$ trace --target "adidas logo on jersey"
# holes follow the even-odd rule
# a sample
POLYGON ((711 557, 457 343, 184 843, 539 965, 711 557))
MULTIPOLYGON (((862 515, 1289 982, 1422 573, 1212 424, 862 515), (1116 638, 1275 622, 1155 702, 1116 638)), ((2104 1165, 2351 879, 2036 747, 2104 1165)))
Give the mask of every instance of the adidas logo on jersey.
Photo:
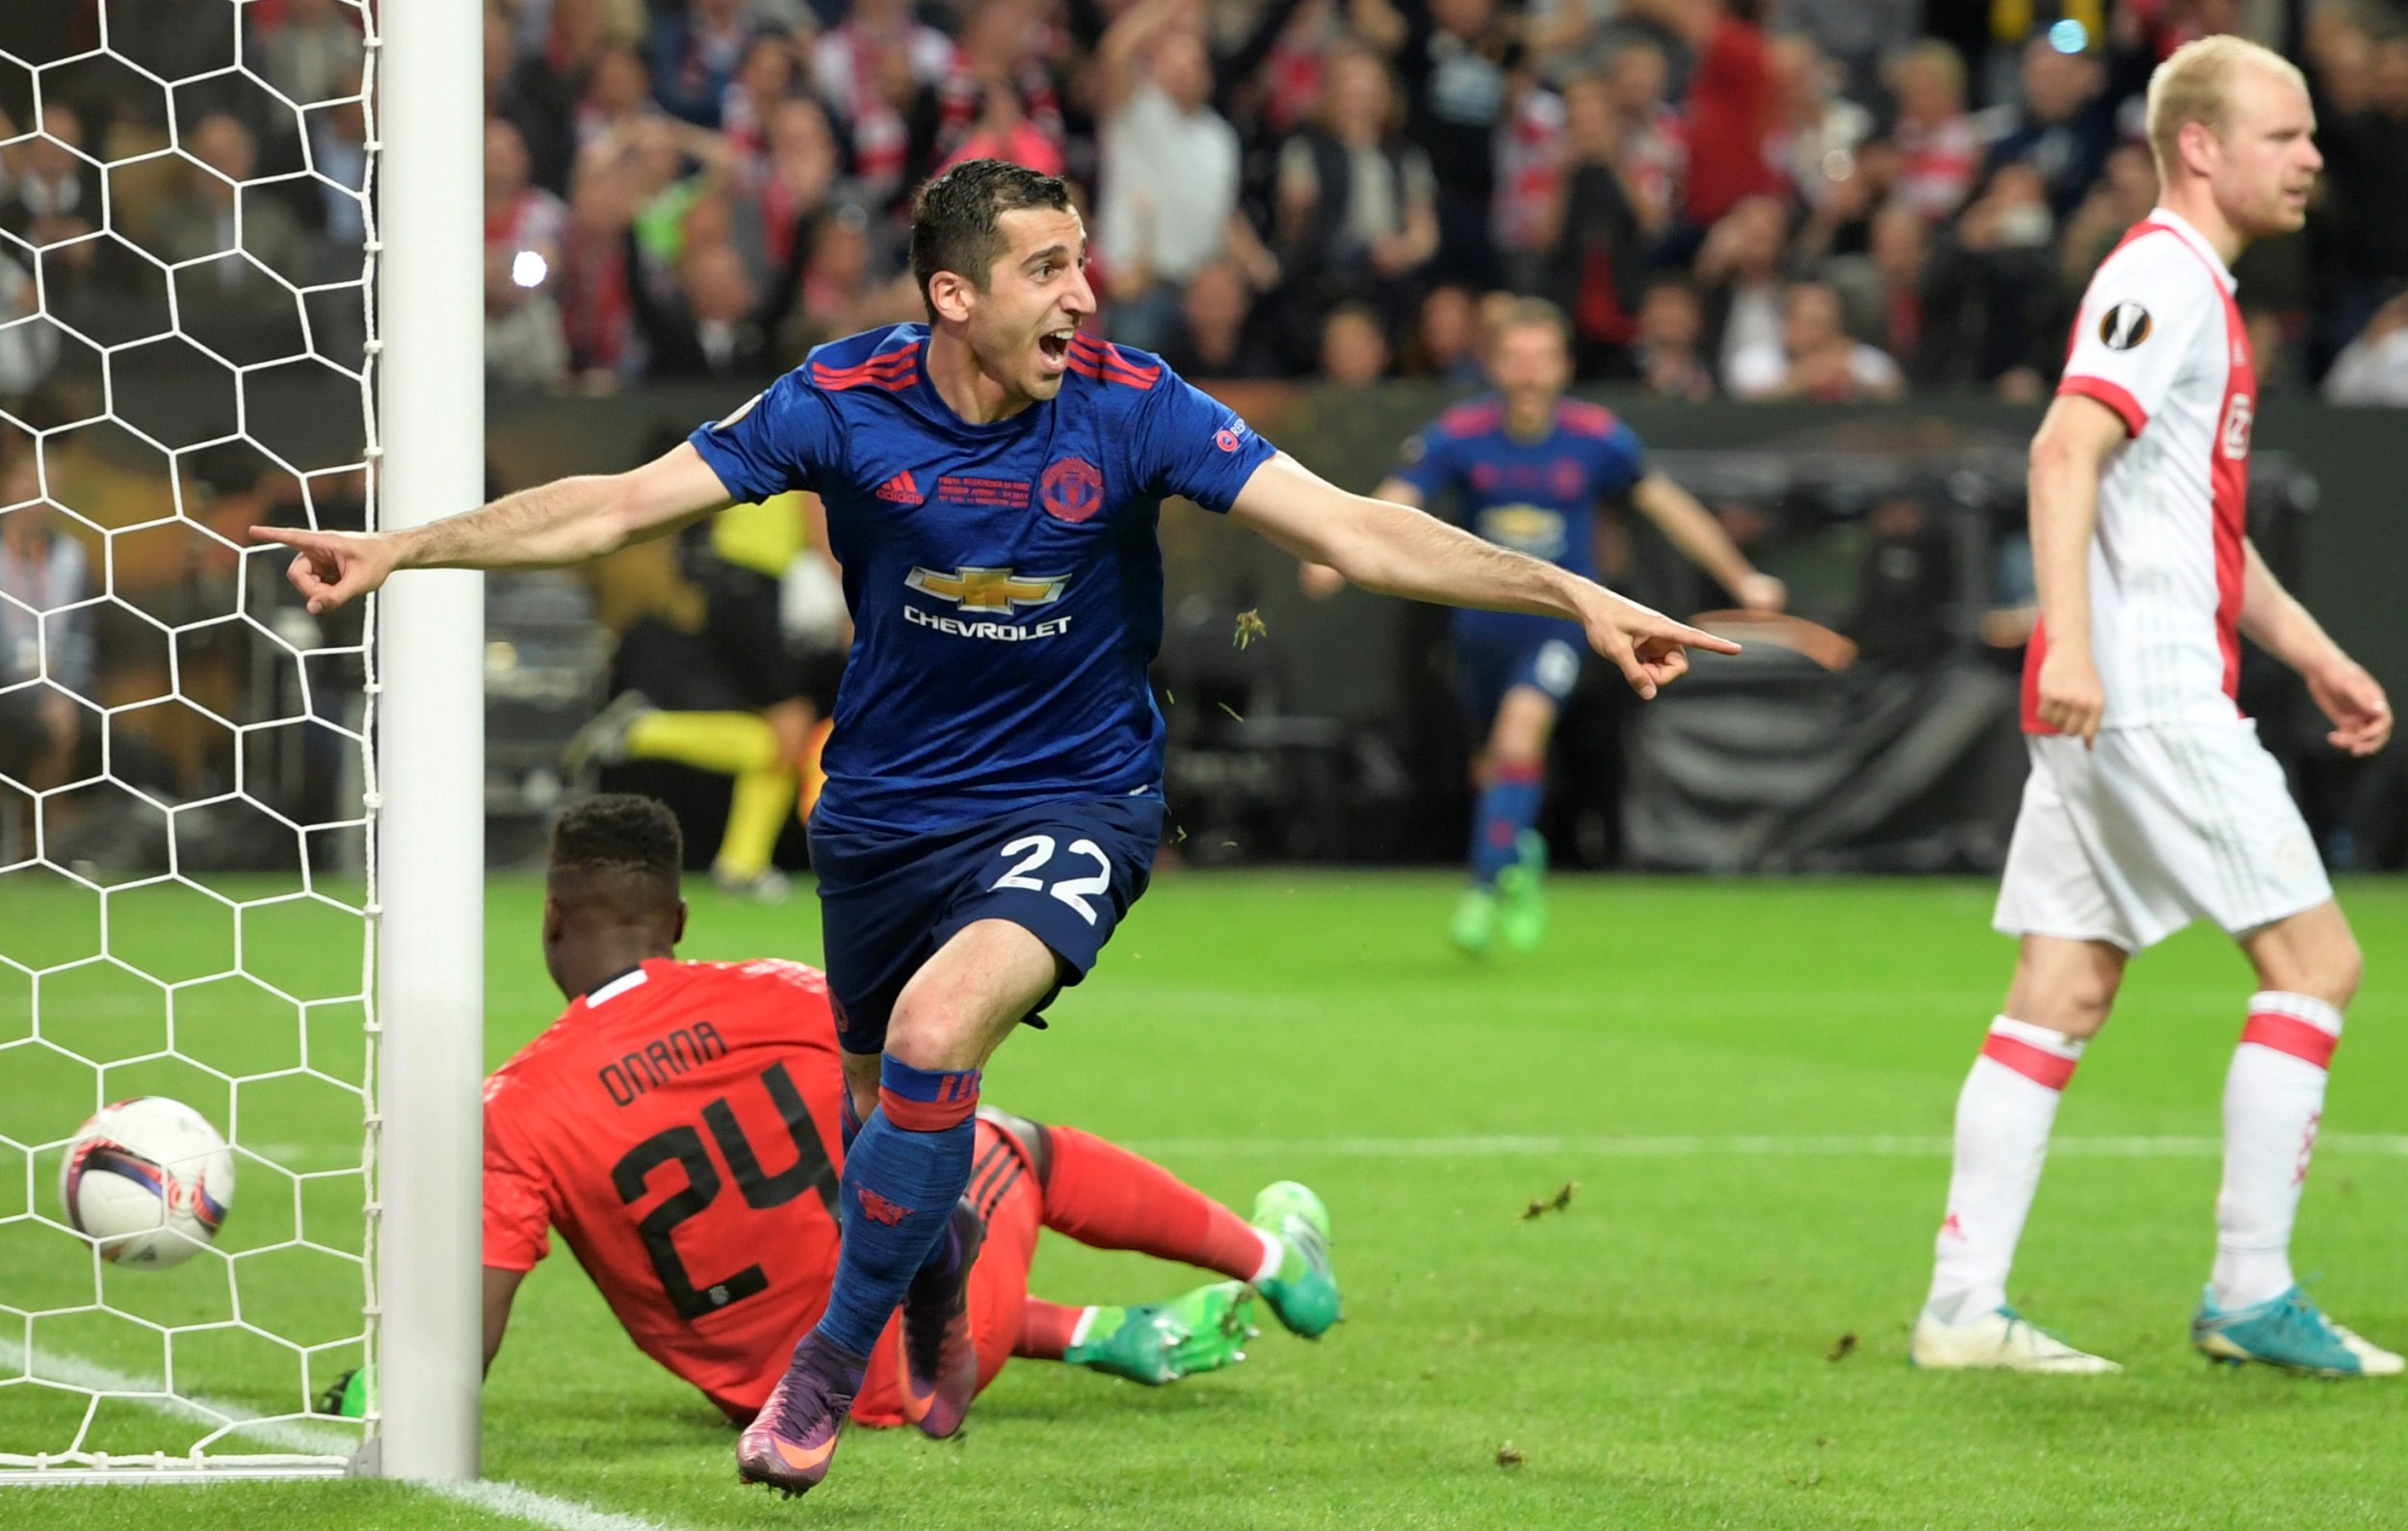
POLYGON ((878 486, 875 493, 877 498, 893 503, 916 506, 924 503, 925 497, 918 489, 912 474, 907 470, 896 475, 878 486))

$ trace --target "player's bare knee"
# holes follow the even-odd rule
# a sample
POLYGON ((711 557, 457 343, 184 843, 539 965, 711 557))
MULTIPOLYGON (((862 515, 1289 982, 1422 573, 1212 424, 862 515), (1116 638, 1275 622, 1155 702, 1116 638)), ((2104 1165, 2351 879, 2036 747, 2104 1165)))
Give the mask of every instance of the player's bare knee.
POLYGON ((2338 1009, 2345 1008, 2354 997, 2363 976, 2363 953, 2353 935, 2345 929, 2313 942, 2283 945, 2256 954, 2259 982, 2263 989, 2302 995, 2324 1001, 2338 1009))
POLYGON ((2123 976, 2122 953, 2095 943, 2053 944, 2027 947, 2019 960, 2003 1012, 2010 1018, 2052 1030, 2078 1041, 2093 1038, 2107 1024, 2123 976))

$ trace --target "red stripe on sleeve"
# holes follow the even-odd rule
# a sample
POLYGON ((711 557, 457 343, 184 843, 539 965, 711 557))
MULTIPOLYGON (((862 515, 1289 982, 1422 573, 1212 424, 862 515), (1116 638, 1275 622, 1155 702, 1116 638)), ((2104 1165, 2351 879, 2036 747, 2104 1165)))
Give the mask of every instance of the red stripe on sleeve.
POLYGON ((2277 1013, 2253 1013, 2248 1019, 2240 1039, 2242 1044, 2256 1044, 2308 1062, 2320 1069, 2328 1069, 2331 1057, 2338 1045, 2339 1037, 2311 1023, 2277 1013))
POLYGON ((2011 1037, 1992 1032, 1986 1038, 1980 1054, 2051 1089, 2063 1091, 2076 1070, 2076 1060, 2067 1058, 2011 1037))
POLYGON ((2120 385, 2107 379, 2088 376, 2067 376, 2060 382, 2056 391, 2058 395, 2077 395, 2093 399, 2113 410, 2122 420, 2130 435, 2138 436, 2147 424, 2147 414, 2131 393, 2120 385))

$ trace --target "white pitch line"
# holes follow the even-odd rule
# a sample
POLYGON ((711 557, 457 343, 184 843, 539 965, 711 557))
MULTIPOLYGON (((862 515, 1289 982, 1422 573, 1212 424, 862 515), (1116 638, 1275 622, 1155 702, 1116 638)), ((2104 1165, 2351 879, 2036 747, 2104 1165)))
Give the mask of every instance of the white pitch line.
MULTIPOLYGON (((1524 1135, 1288 1138, 1203 1138, 1139 1140, 1125 1146, 1150 1156, 1253 1156, 1413 1158, 1553 1156, 1635 1157, 1732 1156, 1748 1157, 1948 1156, 1953 1141, 1947 1135, 1524 1135)), ((2058 1136, 2050 1144, 2051 1155, 2104 1157, 2218 1157, 2224 1141, 2213 1135, 2058 1136)), ((2321 1136, 2316 1147, 2323 1154, 2408 1156, 2408 1135, 2333 1133, 2321 1136)))
MULTIPOLYGON (((232 1423, 236 1434, 291 1452, 314 1456, 347 1458, 359 1443, 357 1434, 303 1420, 264 1416, 243 1407, 195 1394, 168 1394, 162 1378, 144 1377, 57 1352, 36 1351, 29 1370, 41 1379, 129 1399, 166 1414, 205 1422, 213 1428, 232 1423)), ((599 1510, 505 1481, 456 1482, 397 1480, 446 1498, 556 1531, 668 1531, 663 1525, 638 1517, 599 1510)), ((0 1368, 19 1368, 28 1354, 19 1342, 0 1336, 0 1368)), ((129 1466, 122 1474, 93 1475, 92 1481, 142 1483, 144 1469, 129 1466)), ((62 1486, 82 1469, 68 1468, 61 1473, 62 1486)))

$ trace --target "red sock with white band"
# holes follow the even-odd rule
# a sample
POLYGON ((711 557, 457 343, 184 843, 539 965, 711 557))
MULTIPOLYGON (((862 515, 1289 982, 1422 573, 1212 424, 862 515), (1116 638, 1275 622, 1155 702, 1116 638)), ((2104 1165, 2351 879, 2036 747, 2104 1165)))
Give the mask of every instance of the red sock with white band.
POLYGON ((1995 1019, 1961 1093, 1955 1119, 1954 1155, 1946 1217, 1936 1241, 1934 1277, 1926 1306, 1945 1323, 1966 1323, 2005 1304, 2006 1278, 2040 1178, 2058 1103, 2081 1056, 2083 1045, 2057 1032, 2002 1016, 1995 1019))
POLYGON ((2268 991, 2251 997, 2249 1016, 2230 1067, 2223 1103, 2226 1142, 2222 1182, 2217 1204, 2217 1252, 2211 1283, 2216 1308, 2228 1311, 2270 1300, 2294 1284, 2288 1249, 2322 1111, 2330 1060, 2343 1029, 2342 1012, 2322 1000, 2297 994, 2268 991))

